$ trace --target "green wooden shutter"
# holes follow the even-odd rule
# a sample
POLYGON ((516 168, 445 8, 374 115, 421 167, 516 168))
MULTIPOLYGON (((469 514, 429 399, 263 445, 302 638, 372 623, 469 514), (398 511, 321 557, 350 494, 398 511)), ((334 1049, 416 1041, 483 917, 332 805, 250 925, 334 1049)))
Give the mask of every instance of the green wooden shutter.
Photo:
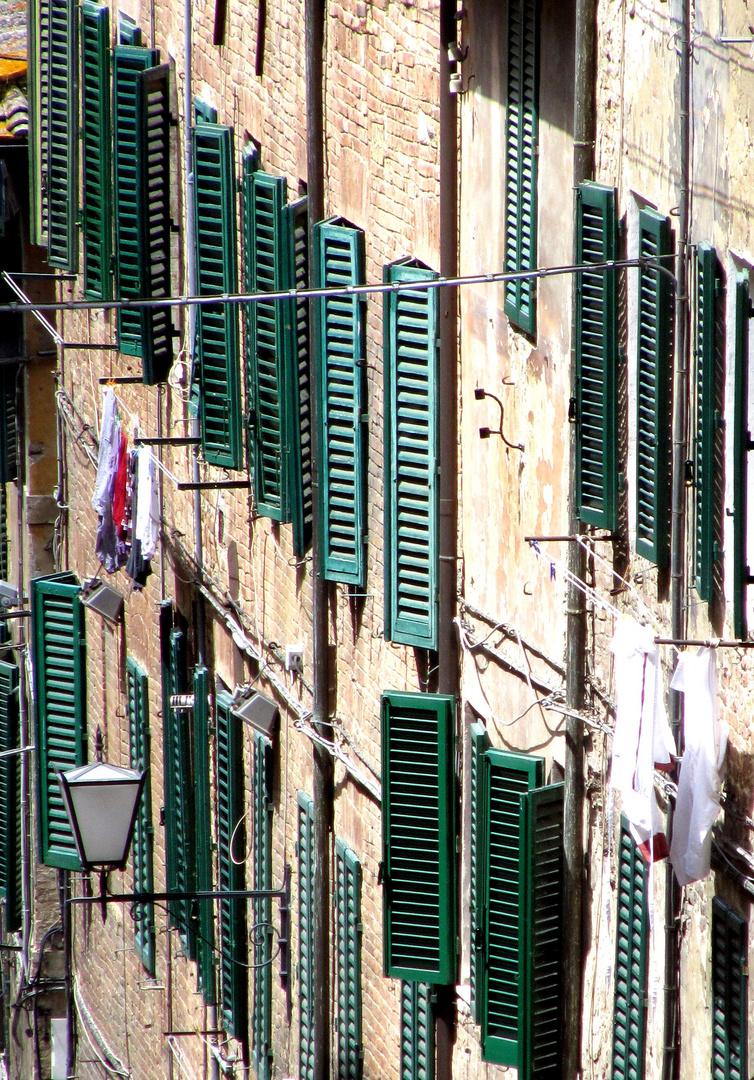
MULTIPOLYGON (((7 581, 9 580, 9 546, 8 529, 7 508, 8 498, 6 485, 0 482, 0 579, 7 581)), ((8 620, 4 620, 7 626, 8 620)))
POLYGON ((434 1047, 434 1021, 430 1000, 430 989, 429 985, 403 981, 401 989, 400 1052, 400 1080, 434 1080, 435 1070, 434 1047))
MULTIPOLYGON (((224 692, 216 695, 217 763, 216 793, 217 799, 218 878, 220 890, 240 890, 245 888, 245 866, 243 855, 245 849, 242 721, 231 712, 231 697, 224 692)), ((220 996, 223 1026, 234 1038, 245 1039, 248 1024, 246 902, 242 900, 220 900, 218 904, 220 945, 220 996)))
POLYGON ((470 726, 470 886, 469 899, 470 921, 470 999, 472 1018, 478 1023, 480 1019, 478 1005, 481 994, 481 979, 484 967, 483 937, 484 933, 483 870, 484 861, 483 848, 485 840, 484 827, 486 812, 484 803, 485 791, 484 769, 486 768, 484 755, 491 742, 483 724, 475 723, 470 726))
POLYGON ((748 964, 747 923, 715 897, 712 909, 712 959, 711 970, 712 992, 712 1047, 711 1080, 744 1080, 748 1077, 747 1058, 747 1026, 748 1004, 747 998, 748 964))
MULTIPOLYGON (((384 425, 385 489, 385 638, 424 648, 437 649, 439 552, 438 545, 439 490, 438 461, 438 354, 437 289, 407 290, 385 296, 385 421, 384 425)), ((408 260, 384 268, 385 282, 414 282, 436 279, 436 273, 408 260)))
MULTIPOLYGON (((576 494, 578 516, 583 522, 610 530, 616 529, 617 495, 617 326, 616 275, 614 271, 604 270, 575 275, 576 301, 576 409, 577 431, 576 494)), ((587 183, 579 186, 576 196, 576 263, 581 264, 605 262, 616 258, 617 226, 614 189, 587 183)))
MULTIPOLYGON (((0 894, 5 898, 5 932, 15 932, 22 927, 20 786, 20 755, 0 759, 0 894)), ((20 744, 19 703, 19 670, 17 665, 0 661, 0 752, 16 749, 20 744)))
MULTIPOLYGON (((130 758, 131 768, 146 772, 146 780, 141 801, 138 808, 132 846, 132 859, 134 878, 134 893, 154 892, 153 862, 153 836, 150 764, 150 736, 148 705, 148 678, 132 658, 128 658, 126 668, 130 758)), ((155 932, 154 903, 133 904, 132 913, 135 925, 135 948, 149 974, 155 976, 155 932)))
POLYGON ((119 44, 134 47, 140 47, 142 44, 142 30, 131 17, 119 12, 118 17, 118 38, 119 44))
MULTIPOLYGON (((537 197, 539 16, 537 0, 510 0, 508 27, 508 100, 506 121, 505 222, 505 243, 504 270, 510 273, 531 270, 536 267, 537 249, 537 197)), ((534 334, 536 319, 536 281, 531 278, 506 282, 504 310, 510 321, 527 333, 534 334)))
POLYGON ((314 882, 313 819, 313 806, 311 797, 299 791, 297 809, 298 909, 299 962, 298 966, 299 990, 299 1080, 314 1080, 314 1049, 313 1012, 316 989, 313 964, 313 886, 314 882))
POLYGON ((108 300, 112 295, 112 231, 111 178, 112 160, 110 87, 110 21, 108 8, 91 0, 83 0, 81 11, 82 181, 83 208, 82 217, 84 271, 84 293, 86 298, 108 300))
POLYGON ((385 974, 411 981, 453 984, 456 978, 456 919, 454 721, 452 696, 390 692, 382 695, 383 858, 384 940, 385 974))
MULTIPOLYGON (((162 65, 137 73, 136 81, 137 221, 140 253, 140 291, 143 299, 160 299, 171 295, 170 138, 170 116, 169 65, 162 65)), ((169 307, 149 307, 141 309, 141 354, 143 358, 143 381, 149 385, 166 381, 172 361, 173 326, 169 307)))
POLYGON ((47 193, 49 161, 50 59, 50 28, 51 0, 31 0, 30 6, 29 51, 29 90, 30 122, 29 126, 30 152, 31 229, 33 242, 40 246, 46 246, 48 241, 49 202, 47 193))
POLYGON ((694 573, 695 585, 701 600, 709 601, 711 593, 712 571, 715 554, 715 494, 714 461, 717 423, 716 416, 716 391, 717 387, 715 326, 716 322, 717 262, 714 248, 707 244, 698 244, 695 266, 695 387, 696 393, 694 447, 694 520, 693 531, 694 573))
POLYGON ((648 919, 646 895, 647 866, 623 819, 621 830, 618 877, 613 1045, 611 1080, 643 1080, 645 1065, 646 1005, 648 937, 648 919))
MULTIPOLYGON (((252 1016, 252 1056, 258 1080, 270 1080, 272 1059, 272 939, 271 935, 272 903, 270 899, 260 898, 253 900, 254 920, 257 930, 254 936, 254 962, 252 1016)), ((253 751, 252 792, 254 889, 272 889, 272 747, 270 741, 257 731, 254 735, 253 751)))
MULTIPOLYGON (((117 45, 113 54, 114 201, 116 265, 116 294, 118 299, 140 299, 144 281, 144 253, 141 248, 143 236, 140 224, 140 127, 137 112, 137 87, 139 74, 158 63, 159 55, 156 50, 127 45, 117 45)), ((143 342, 143 309, 118 309, 117 328, 119 350, 124 354, 142 356, 143 342)))
POLYGON ((79 599, 80 586, 72 574, 64 573, 32 580, 31 586, 32 627, 36 729, 40 861, 46 865, 67 869, 80 869, 80 862, 56 773, 82 766, 86 761, 86 739, 85 634, 84 611, 79 599))
MULTIPOLYGON (((193 683, 194 697, 193 725, 195 838, 196 846, 196 887, 198 891, 213 891, 213 876, 210 777, 211 773, 210 760, 209 673, 205 667, 197 667, 194 671, 193 683)), ((196 954, 200 986, 205 1003, 215 1005, 214 948, 214 932, 213 905, 211 901, 199 901, 197 905, 196 954)))
POLYGON ((747 600, 747 587, 752 581, 748 556, 748 455, 751 442, 748 399, 749 389, 749 321, 753 317, 748 273, 741 272, 737 275, 735 283, 734 338, 734 369, 733 373, 734 391, 733 439, 734 445, 733 478, 733 539, 734 543, 732 588, 734 636, 743 640, 748 635, 747 600))
POLYGON ((17 414, 17 396, 16 389, 18 365, 12 364, 0 365, 0 483, 4 484, 18 479, 18 466, 19 462, 18 445, 19 436, 17 414))
POLYGON ((361 1080, 363 1061, 361 967, 361 866, 355 854, 338 838, 335 847, 335 886, 337 1015, 336 1020, 337 1064, 337 1080, 361 1080))
MULTIPOLYGON (((321 380, 318 388, 321 460, 320 486, 322 505, 323 575, 326 579, 364 586, 364 551, 366 538, 364 457, 365 385, 365 356, 363 300, 357 297, 337 296, 320 299, 318 309, 318 333, 321 355, 321 380)), ((315 226, 316 285, 323 289, 364 283, 364 231, 342 223, 342 219, 331 219, 315 226)))
MULTIPOLYGON (((237 292, 236 205, 232 129, 226 126, 200 122, 193 131, 194 189, 196 216, 196 258, 198 291, 203 297, 237 292)), ((219 304, 199 307, 197 317, 197 342, 201 384, 200 411, 203 450, 208 463, 239 470, 242 461, 238 313, 237 305, 219 304)))
MULTIPOLYGON (((670 436, 670 408, 672 365, 671 344, 671 294, 669 278, 652 268, 640 267, 639 276, 636 446, 637 452, 636 496, 637 502, 636 548, 638 553, 662 568, 667 564, 669 552, 670 436)), ((650 209, 641 209, 639 256, 650 259, 670 254, 673 248, 669 220, 650 209)), ((672 260, 665 258, 659 264, 672 271, 672 260)))
POLYGON ((77 231, 78 209, 78 74, 77 5, 75 0, 52 0, 49 7, 50 19, 48 141, 48 172, 47 191, 48 213, 48 261, 51 266, 75 272, 78 264, 78 236, 77 231))
MULTIPOLYGON (((294 553, 298 559, 302 559, 311 541, 313 504, 312 471, 312 433, 310 367, 310 324, 308 299, 297 299, 286 306, 288 343, 285 352, 285 415, 287 455, 287 486, 289 510, 293 526, 294 553)), ((290 271, 288 276, 292 288, 304 289, 309 286, 308 233, 308 205, 306 197, 284 206, 283 216, 290 271)))

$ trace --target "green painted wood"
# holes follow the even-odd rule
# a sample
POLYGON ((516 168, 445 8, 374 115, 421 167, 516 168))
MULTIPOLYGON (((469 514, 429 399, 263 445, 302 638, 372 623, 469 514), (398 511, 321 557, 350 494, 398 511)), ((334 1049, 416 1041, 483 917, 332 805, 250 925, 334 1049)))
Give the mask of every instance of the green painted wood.
POLYGON ((717 424, 716 417, 716 401, 718 374, 716 367, 716 316, 717 260, 715 250, 708 244, 698 244, 694 278, 695 294, 695 397, 693 536, 694 582, 701 600, 709 601, 711 594, 712 575, 715 556, 715 502, 714 461, 717 424))
MULTIPOLYGON (((365 377, 364 301, 359 297, 335 296, 320 299, 318 303, 318 337, 321 353, 321 379, 318 387, 321 460, 320 485, 322 508, 323 575, 326 579, 362 587, 364 583, 366 527, 365 458, 364 453, 365 377)), ((315 283, 319 289, 364 283, 364 233, 338 218, 316 224, 314 239, 316 256, 315 283)))
MULTIPOLYGON (((246 843, 244 820, 244 782, 242 720, 231 711, 231 696, 226 693, 217 693, 216 698, 216 812, 218 859, 218 886, 220 890, 241 890, 246 888, 244 854, 246 843)), ((223 1027, 233 1037, 243 1040, 247 1037, 248 1005, 246 902, 242 900, 219 900, 218 905, 220 952, 220 999, 223 1027)))
MULTIPOLYGON (((385 469, 385 638, 423 648, 437 649, 439 574, 439 504, 438 355, 439 341, 437 289, 408 289, 385 296, 385 402, 384 447, 385 469)), ((385 282, 410 284, 437 278, 437 274, 415 261, 404 260, 384 268, 385 282)))
POLYGON ((648 946, 648 917, 646 896, 647 866, 631 835, 624 818, 621 829, 618 874, 618 896, 617 903, 615 981, 613 1028, 613 1046, 611 1080, 643 1080, 645 1069, 646 1010, 648 946))
MULTIPOLYGON (((672 370, 671 327, 671 295, 670 278, 645 265, 639 272, 636 443, 637 448, 636 499, 637 516, 636 551, 660 567, 666 567, 669 557, 670 528, 669 523, 671 461, 670 432, 671 426, 670 403, 672 370)), ((641 209, 639 223, 640 233, 639 256, 648 260, 672 254, 673 242, 669 220, 651 209, 641 209)), ((672 259, 664 259, 661 264, 672 269, 672 259)))
POLYGON ((49 206, 48 193, 49 153, 50 65, 50 26, 51 0, 31 0, 29 7, 29 69, 28 73, 29 101, 29 154, 32 242, 39 246, 47 247, 48 239, 49 206))
POLYGON ((45 865, 72 870, 80 869, 80 862, 57 776, 58 771, 70 770, 86 763, 86 666, 84 609, 79 600, 80 587, 74 575, 63 573, 31 580, 31 595, 33 659, 36 720, 37 771, 40 859, 45 865))
MULTIPOLYGON (((253 962, 254 966, 251 1013, 252 1058, 258 1080, 269 1080, 272 1068, 272 976, 273 934, 271 926, 273 914, 271 899, 260 898, 252 901, 256 929, 253 939, 253 962)), ((252 776, 251 781, 252 811, 253 889, 272 889, 272 746, 268 738, 255 731, 253 742, 252 776)))
POLYGON ((78 170, 78 8, 75 0, 49 0, 49 72, 47 166, 47 237, 48 259, 50 266, 73 272, 78 268, 78 224, 79 210, 78 170))
POLYGON ((84 277, 84 294, 87 299, 111 300, 112 294, 113 223, 112 216, 112 143, 110 89, 110 14, 107 6, 85 0, 81 7, 81 99, 82 175, 82 226, 84 277))
MULTIPOLYGON (((154 892, 153 855, 154 846, 151 797, 150 752, 151 736, 149 724, 148 691, 148 680, 146 675, 130 656, 126 666, 127 704, 130 762, 131 768, 147 773, 141 801, 138 808, 131 852, 134 879, 133 892, 138 893, 154 892)), ((135 927, 135 948, 149 974, 155 975, 156 953, 154 903, 133 904, 131 912, 135 927)))
POLYGON ((400 1051, 400 1080, 434 1080, 435 1072, 434 1019, 430 1000, 430 987, 426 984, 403 982, 401 988, 400 1051))
POLYGON ((142 46, 142 30, 131 17, 119 11, 118 18, 118 43, 125 46, 138 47, 142 46))
POLYGON ((747 1063, 748 1033, 748 927, 746 922, 715 896, 712 906, 712 946, 711 969, 712 995, 712 1037, 711 1080, 745 1080, 749 1075, 747 1063))
POLYGON ((485 753, 491 744, 485 726, 480 723, 473 723, 470 728, 470 873, 469 909, 470 919, 470 993, 472 1018, 478 1023, 480 1019, 478 1003, 483 992, 481 981, 484 968, 484 916, 485 906, 482 893, 483 885, 483 862, 485 815, 485 753))
MULTIPOLYGON (((22 925, 21 844, 20 785, 20 755, 0 759, 0 893, 5 901, 4 930, 8 933, 20 930, 22 925)), ((19 667, 15 664, 0 660, 0 752, 12 750, 20 746, 19 697, 19 667)))
POLYGON ((18 480, 19 459, 18 446, 19 435, 17 412, 17 395, 16 386, 19 367, 15 364, 0 365, 0 483, 4 484, 18 480))
POLYGON ((454 726, 453 698, 441 695, 391 692, 382 695, 383 858, 382 862, 384 965, 386 975, 412 981, 450 985, 455 982, 457 944, 455 821, 454 726))
POLYGON ((313 840, 313 804, 311 798, 303 792, 299 792, 297 802, 298 914, 299 959, 298 964, 299 998, 299 1080, 314 1080, 315 1064, 314 1049, 314 999, 317 991, 313 963, 313 918, 314 874, 315 870, 313 840))
MULTIPOLYGON (((513 273, 535 269, 537 257, 537 168, 538 134, 539 34, 539 12, 537 0, 510 0, 508 8, 508 70, 507 89, 505 191, 505 239, 504 270, 513 273)), ((520 279, 505 283, 505 313, 514 325, 529 334, 534 334, 536 323, 536 280, 520 279)))
POLYGON ((337 1080, 361 1080, 363 1066, 361 960, 361 865, 353 852, 337 837, 335 845, 335 913, 336 935, 336 1052, 337 1080))
MULTIPOLYGON (((194 705, 193 724, 195 841, 196 845, 196 887, 198 891, 210 891, 214 889, 211 805, 211 766, 210 755, 211 733, 209 697, 210 691, 210 675, 205 667, 195 667, 193 678, 194 705)), ((205 901, 197 904, 196 923, 196 954, 199 982, 205 1004, 212 1005, 216 1003, 214 949, 215 945, 213 904, 205 901)))
POLYGON ((748 398, 749 392, 749 323, 752 316, 749 277, 748 273, 740 272, 735 281, 733 385, 734 389, 733 438, 734 451, 733 464, 733 575, 732 588, 734 636, 741 640, 748 636, 747 589, 751 579, 747 546, 748 506, 748 455, 751 441, 748 398))
MULTIPOLYGON (((7 581, 10 579, 8 522, 7 515, 8 497, 6 485, 0 482, 0 579, 7 581)), ((7 629, 8 620, 4 620, 7 629)))
MULTIPOLYGON (((603 270, 575 275, 576 307, 575 329, 576 369, 576 420, 577 424, 576 495, 578 516, 583 522, 610 530, 617 528, 618 403, 617 398, 617 284, 615 271, 603 270)), ((617 222, 614 189, 587 183, 579 186, 576 195, 576 260, 578 264, 599 263, 615 259, 617 250, 617 222)))

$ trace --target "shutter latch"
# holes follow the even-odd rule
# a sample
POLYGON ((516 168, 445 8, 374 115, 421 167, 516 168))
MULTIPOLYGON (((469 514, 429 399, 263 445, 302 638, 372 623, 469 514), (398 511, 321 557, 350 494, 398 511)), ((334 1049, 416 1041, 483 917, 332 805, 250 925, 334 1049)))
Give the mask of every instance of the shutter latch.
POLYGON ((569 398, 568 413, 568 423, 577 423, 577 398, 573 396, 569 398))

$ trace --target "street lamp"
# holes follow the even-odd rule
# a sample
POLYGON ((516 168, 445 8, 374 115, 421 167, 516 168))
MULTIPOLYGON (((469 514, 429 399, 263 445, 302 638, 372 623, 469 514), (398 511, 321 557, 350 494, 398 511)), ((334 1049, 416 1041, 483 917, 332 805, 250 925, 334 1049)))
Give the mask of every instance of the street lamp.
POLYGON ((101 760, 58 775, 83 870, 97 870, 104 874, 111 870, 124 870, 135 826, 137 811, 145 781, 146 773, 118 767, 101 760))

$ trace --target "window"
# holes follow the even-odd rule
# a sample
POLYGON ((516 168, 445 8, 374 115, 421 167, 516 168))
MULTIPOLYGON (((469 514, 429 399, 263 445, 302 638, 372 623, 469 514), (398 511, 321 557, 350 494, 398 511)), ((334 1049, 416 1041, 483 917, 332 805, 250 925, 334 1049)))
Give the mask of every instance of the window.
MULTIPOLYGON (((18 931, 22 924, 20 792, 20 756, 14 755, 0 759, 0 894, 5 900, 5 933, 18 931)), ((16 749, 20 744, 19 705, 19 670, 17 665, 0 661, 0 752, 16 749)))
MULTIPOLYGON (((505 184, 506 227, 504 268, 506 272, 520 272, 535 269, 537 250, 537 190, 539 19, 537 0, 509 0, 508 45, 508 102, 506 122, 506 165, 505 184)), ((532 278, 505 282, 505 312, 511 322, 527 333, 534 334, 536 319, 536 282, 532 278)))
POLYGON ((360 1080, 363 1060, 362 1033, 361 964, 361 866, 355 855, 340 839, 336 839, 335 850, 336 963, 337 1005, 336 1027, 337 1049, 337 1080, 360 1080))
MULTIPOLYGON (((194 671, 193 685, 194 693, 194 714, 193 718, 194 740, 194 797, 196 856, 196 887, 198 891, 212 891, 214 887, 213 874, 210 777, 211 773, 210 754, 209 675, 205 667, 197 667, 194 671)), ((215 1004, 214 949, 214 933, 213 904, 209 901, 202 901, 197 905, 196 954, 200 987, 206 1004, 215 1004)))
POLYGON ((112 235, 111 177, 112 157, 110 92, 110 30, 109 9, 105 6, 84 0, 81 11, 82 140, 83 206, 82 219, 85 298, 109 300, 112 294, 111 279, 112 235))
POLYGON ((624 818, 621 828, 618 879, 614 1010, 613 1027, 613 1050, 611 1080, 642 1080, 644 1073, 646 1018, 648 923, 646 896, 647 867, 643 857, 632 837, 624 818))
MULTIPOLYGON (((320 423, 323 572, 326 579, 360 586, 364 584, 366 524, 364 460, 365 381, 364 300, 358 297, 336 296, 319 300, 319 337, 322 360, 318 410, 320 423)), ((364 283, 364 233, 340 219, 332 218, 315 226, 316 286, 330 288, 364 283)))
POLYGON ((403 981, 401 989, 400 1080, 434 1080, 434 1019, 430 1002, 430 990, 429 985, 403 981))
MULTIPOLYGON (((258 1080, 269 1080, 272 1060, 271 1040, 272 988, 272 950, 271 929, 272 907, 270 899, 253 899, 254 919, 257 930, 254 937, 252 1021, 252 1056, 258 1080)), ((255 732, 253 746, 252 798, 254 889, 272 889, 272 745, 262 733, 255 732)))
MULTIPOLYGON (((231 712, 231 696, 223 692, 216 694, 217 770, 216 774, 218 869, 218 889, 223 890, 245 890, 245 863, 241 860, 245 849, 244 806, 244 781, 242 735, 242 721, 231 712)), ((248 1020, 246 900, 222 900, 218 902, 220 949, 220 997, 223 1025, 232 1036, 245 1040, 248 1020)))
MULTIPOLYGON (((153 868, 153 835, 150 772, 150 739, 148 705, 148 678, 130 657, 126 666, 129 731, 130 768, 146 772, 146 780, 138 808, 132 844, 132 861, 134 877, 134 893, 154 892, 153 868)), ((135 948, 150 975, 155 975, 155 936, 154 905, 150 903, 134 905, 132 911, 135 924, 135 948)))
MULTIPOLYGON (((385 338, 385 635, 387 639, 425 648, 437 648, 438 592, 438 391, 437 352, 438 348, 437 289, 410 290, 386 295, 384 328, 385 338)), ((409 283, 437 278, 436 274, 414 261, 406 260, 384 268, 385 281, 409 283)))
MULTIPOLYGON (((637 467, 636 486, 637 502, 636 550, 659 567, 667 566, 669 555, 670 436, 670 410, 672 369, 671 342, 670 278, 654 269, 644 266, 639 271, 637 395, 637 421, 636 425, 637 467)), ((672 260, 662 257, 673 253, 672 236, 668 219, 649 209, 641 209, 639 220, 639 257, 660 260, 658 264, 672 270, 672 260)))
MULTIPOLYGON (((236 198, 234 176, 233 135, 230 127, 199 120, 193 131, 194 188, 196 220, 196 258, 198 295, 211 296, 237 292, 238 282, 236 238, 236 198)), ((197 350, 201 388, 200 413, 203 451, 208 463, 238 470, 242 462, 238 311, 236 305, 218 304, 199 306, 197 317, 197 350)))
POLYGON ((715 444, 719 422, 717 418, 716 326, 717 262, 714 248, 707 244, 698 244, 694 266, 695 326, 694 340, 696 397, 694 443, 694 500, 693 504, 694 568, 695 583, 700 599, 707 601, 711 598, 712 571, 716 553, 715 444))
POLYGON ((313 885, 314 865, 313 836, 313 806, 311 798, 303 792, 298 792, 297 845, 298 866, 299 922, 299 1080, 314 1080, 314 1050, 313 1011, 315 991, 312 946, 313 924, 313 885))
POLYGON ((59 770, 69 770, 86 764, 85 624, 83 607, 79 599, 80 587, 74 575, 62 573, 32 580, 31 592, 34 685, 36 709, 36 730, 40 860, 45 865, 74 870, 80 869, 80 862, 57 776, 59 770))
POLYGON ((712 916, 712 1053, 711 1080, 741 1080, 748 1075, 747 1064, 747 960, 748 948, 746 923, 718 899, 714 897, 712 916))
POLYGON ((382 696, 383 856, 380 872, 383 881, 385 974, 409 981, 454 984, 456 977, 455 792, 453 699, 449 696, 389 692, 382 696))
POLYGON ((749 392, 749 326, 752 315, 749 278, 748 272, 738 272, 734 287, 734 368, 733 372, 734 394, 733 438, 734 449, 733 474, 733 602, 734 636, 740 639, 746 638, 748 631, 747 602, 748 587, 752 579, 749 566, 747 533, 748 525, 748 455, 750 447, 749 392))
MULTIPOLYGON (((616 276, 614 271, 604 270, 575 275, 576 301, 576 379, 577 462, 576 467, 578 515, 581 521, 610 530, 616 529, 617 495, 617 329, 616 276)), ((588 183, 578 186, 576 200, 576 260, 578 264, 599 263, 615 259, 617 246, 617 226, 614 189, 588 183)))
POLYGON ((47 143, 47 233, 48 261, 51 266, 75 272, 78 264, 78 152, 78 77, 77 4, 72 0, 62 0, 48 5, 49 19, 49 84, 40 90, 48 95, 47 112, 49 127, 47 143))

